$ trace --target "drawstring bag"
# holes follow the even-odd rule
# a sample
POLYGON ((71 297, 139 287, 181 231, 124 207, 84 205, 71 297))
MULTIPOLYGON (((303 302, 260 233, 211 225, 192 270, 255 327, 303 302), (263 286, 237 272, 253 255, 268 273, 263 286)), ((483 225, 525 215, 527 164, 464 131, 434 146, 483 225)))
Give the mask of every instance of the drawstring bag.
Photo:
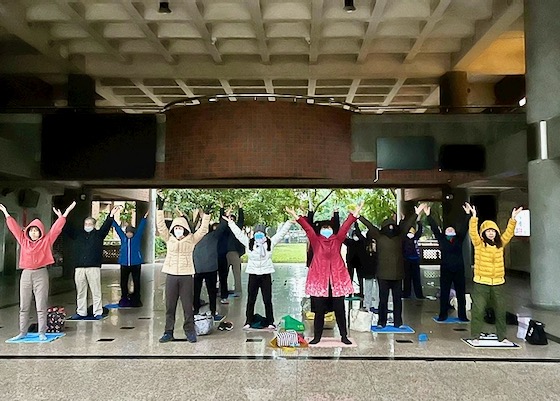
POLYGON ((276 334, 276 343, 278 347, 299 347, 299 340, 298 333, 294 330, 286 330, 284 331, 278 331, 276 334))
POLYGON ((545 328, 545 324, 539 321, 531 319, 528 326, 527 333, 525 339, 529 344, 536 345, 547 345, 548 343, 547 337, 546 333, 544 329, 545 328))
POLYGON ((351 309, 350 314, 349 329, 354 331, 363 332, 367 332, 371 331, 371 327, 373 322, 373 312, 365 311, 357 309, 351 309))

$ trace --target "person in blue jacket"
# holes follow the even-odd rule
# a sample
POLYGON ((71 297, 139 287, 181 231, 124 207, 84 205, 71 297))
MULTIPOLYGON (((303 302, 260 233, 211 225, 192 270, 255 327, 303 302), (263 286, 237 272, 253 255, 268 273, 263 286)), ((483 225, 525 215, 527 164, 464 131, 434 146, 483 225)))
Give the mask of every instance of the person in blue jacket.
POLYGON ((141 251, 142 243, 142 238, 146 225, 146 220, 149 212, 146 212, 136 228, 131 225, 127 225, 124 231, 114 219, 112 224, 121 241, 120 252, 118 262, 120 265, 120 275, 121 297, 119 302, 119 306, 124 307, 142 307, 140 288, 141 290, 140 278, 141 280, 141 264, 144 263, 143 256, 141 251), (129 294, 129 289, 128 284, 129 280, 129 276, 132 276, 133 284, 133 292, 129 294))

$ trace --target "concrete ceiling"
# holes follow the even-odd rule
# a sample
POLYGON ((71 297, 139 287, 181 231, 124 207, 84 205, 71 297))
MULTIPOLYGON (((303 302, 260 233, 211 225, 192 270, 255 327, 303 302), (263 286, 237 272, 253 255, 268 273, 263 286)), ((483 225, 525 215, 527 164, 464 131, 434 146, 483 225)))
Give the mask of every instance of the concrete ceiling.
MULTIPOLYGON (((224 95, 232 102, 254 93, 267 98, 267 94, 314 97, 317 103, 333 101, 354 105, 362 112, 380 112, 380 107, 421 112, 439 104, 438 78, 450 70, 467 71, 472 82, 496 82, 506 75, 524 74, 523 19, 523 0, 355 0, 356 11, 348 13, 343 10, 344 0, 170 0, 171 14, 159 13, 157 0, 0 0, 0 74, 33 75, 55 86, 65 84, 69 73, 87 74, 95 79, 99 107, 117 107, 129 112, 159 111, 168 103, 188 97, 224 95)), ((56 105, 65 105, 62 97, 56 105)))

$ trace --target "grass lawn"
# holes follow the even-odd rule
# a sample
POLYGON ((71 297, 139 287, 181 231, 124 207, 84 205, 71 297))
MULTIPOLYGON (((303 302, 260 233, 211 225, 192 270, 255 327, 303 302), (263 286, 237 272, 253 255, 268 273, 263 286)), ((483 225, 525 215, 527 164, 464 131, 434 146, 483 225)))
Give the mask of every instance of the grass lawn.
MULTIPOLYGON (((279 243, 274 249, 272 258, 275 263, 306 263, 306 243, 279 243)), ((247 255, 243 255, 242 262, 247 262, 247 255)))

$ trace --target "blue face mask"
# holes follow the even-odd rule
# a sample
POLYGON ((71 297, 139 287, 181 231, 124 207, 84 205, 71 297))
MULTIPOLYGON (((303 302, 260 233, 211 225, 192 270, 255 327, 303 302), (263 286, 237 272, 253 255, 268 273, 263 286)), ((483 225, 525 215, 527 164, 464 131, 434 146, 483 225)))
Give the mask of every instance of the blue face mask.
POLYGON ((333 230, 329 228, 323 228, 320 230, 320 234, 325 237, 328 238, 333 235, 333 230))
POLYGON ((261 232, 256 232, 254 235, 254 239, 257 240, 264 240, 265 238, 265 234, 261 232))

